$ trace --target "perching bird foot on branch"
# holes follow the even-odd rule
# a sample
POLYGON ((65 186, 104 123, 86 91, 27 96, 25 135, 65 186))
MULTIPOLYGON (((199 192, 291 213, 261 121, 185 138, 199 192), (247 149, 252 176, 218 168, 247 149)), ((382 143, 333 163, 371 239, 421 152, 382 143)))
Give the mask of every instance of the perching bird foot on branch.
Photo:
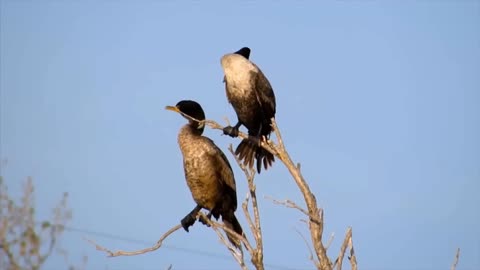
POLYGON ((185 231, 189 232, 189 227, 194 225, 195 221, 196 221, 196 217, 191 215, 192 214, 188 214, 188 215, 184 217, 181 221, 181 224, 185 231))
POLYGON ((210 222, 212 214, 210 211, 210 213, 206 215, 206 217, 203 216, 203 215, 199 217, 199 220, 200 222, 208 227, 210 227, 209 220, 210 222))
POLYGON ((238 137, 239 133, 239 127, 235 126, 228 126, 224 128, 223 127, 223 131, 224 135, 227 135, 233 138, 238 137))
MULTIPOLYGON (((189 232, 189 227, 194 225, 195 222, 199 212, 202 208, 200 205, 197 205, 192 211, 181 220, 181 224, 184 229, 188 232, 189 232)), ((209 226, 207 222, 206 224, 206 221, 202 219, 202 215, 199 219, 200 221, 201 222, 206 225, 209 226)), ((210 212, 207 216, 210 220, 211 214, 211 213, 210 212)))

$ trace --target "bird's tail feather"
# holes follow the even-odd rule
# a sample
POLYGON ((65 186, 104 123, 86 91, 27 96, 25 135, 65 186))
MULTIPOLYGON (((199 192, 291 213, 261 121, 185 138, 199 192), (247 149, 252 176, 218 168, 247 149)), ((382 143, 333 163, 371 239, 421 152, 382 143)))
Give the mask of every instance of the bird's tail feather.
POLYGON ((243 139, 236 149, 235 153, 241 161, 242 160, 244 165, 252 169, 254 165, 254 160, 256 159, 257 172, 260 173, 262 166, 262 162, 265 169, 266 170, 271 166, 274 161, 274 157, 271 153, 264 149, 254 142, 247 139, 243 139))
MULTIPOLYGON (((233 212, 227 215, 222 215, 222 220, 225 226, 230 229, 234 231, 241 236, 243 235, 243 231, 241 226, 233 212)), ((234 236, 230 233, 226 232, 227 237, 232 244, 238 248, 242 247, 241 246, 241 241, 234 236)))

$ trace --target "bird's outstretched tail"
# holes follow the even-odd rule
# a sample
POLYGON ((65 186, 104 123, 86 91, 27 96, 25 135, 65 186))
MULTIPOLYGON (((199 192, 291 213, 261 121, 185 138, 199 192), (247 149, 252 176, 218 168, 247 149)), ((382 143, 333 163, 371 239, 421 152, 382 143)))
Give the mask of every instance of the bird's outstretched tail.
MULTIPOLYGON (((227 213, 229 214, 222 215, 222 220, 225 226, 230 229, 234 231, 238 234, 242 236, 243 235, 243 231, 241 226, 236 217, 233 212, 227 213)), ((242 247, 241 246, 241 242, 234 236, 227 232, 226 233, 227 237, 232 244, 238 248, 242 247)))
POLYGON ((250 167, 248 168, 253 168, 254 164, 254 160, 256 159, 257 172, 260 174, 262 166, 262 162, 265 169, 266 170, 271 166, 274 161, 274 157, 271 153, 264 149, 256 143, 248 139, 243 139, 240 144, 236 147, 235 153, 245 166, 250 167))

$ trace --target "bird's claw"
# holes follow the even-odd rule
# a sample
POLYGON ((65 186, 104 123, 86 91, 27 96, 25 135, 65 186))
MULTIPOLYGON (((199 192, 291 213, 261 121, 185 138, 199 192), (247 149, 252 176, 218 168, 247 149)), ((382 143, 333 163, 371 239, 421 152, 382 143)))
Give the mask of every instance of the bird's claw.
POLYGON ((192 227, 195 222, 195 218, 193 218, 190 214, 186 216, 181 220, 181 224, 185 231, 189 232, 189 228, 191 225, 192 227))
POLYGON ((208 221, 210 221, 211 217, 211 213, 209 213, 206 217, 202 215, 202 216, 199 217, 199 220, 200 222, 208 227, 210 227, 210 225, 208 221))
POLYGON ((238 137, 239 132, 238 128, 230 126, 226 126, 228 127, 223 128, 223 133, 226 135, 228 135, 232 137, 238 137))

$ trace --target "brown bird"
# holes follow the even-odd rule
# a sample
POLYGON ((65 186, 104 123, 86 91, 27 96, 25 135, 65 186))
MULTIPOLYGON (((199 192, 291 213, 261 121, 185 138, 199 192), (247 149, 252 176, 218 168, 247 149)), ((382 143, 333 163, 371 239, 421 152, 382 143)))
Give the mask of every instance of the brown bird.
MULTIPOLYGON (((200 121, 205 120, 205 115, 203 109, 197 102, 189 100, 182 100, 174 106, 167 106, 166 109, 179 113, 183 116, 188 119, 188 123, 180 129, 178 136, 178 143, 182 152, 185 177, 193 198, 197 205, 186 217, 181 220, 182 227, 188 232, 188 228, 195 223, 198 212, 203 208, 209 211, 207 216, 209 219, 213 215, 217 221, 220 215, 225 226, 242 236, 243 230, 234 213, 237 208, 237 204, 236 185, 233 172, 229 162, 225 155, 215 144, 212 140, 202 135, 204 128, 204 124, 190 119, 185 116, 189 116, 200 121)), ((228 240, 237 247, 240 247, 240 242, 234 238, 231 234, 227 233, 228 240)), ((200 220, 202 223, 207 224, 205 220, 200 220)))
POLYGON ((223 133, 237 138, 240 125, 244 125, 248 130, 249 139, 242 140, 235 150, 235 154, 248 166, 252 169, 255 158, 257 162, 256 165, 258 173, 261 173, 262 162, 265 169, 272 165, 274 161, 274 156, 260 146, 260 140, 264 135, 267 139, 272 131, 271 124, 271 118, 275 117, 276 109, 276 102, 274 93, 271 85, 266 77, 257 65, 249 60, 250 50, 248 47, 244 47, 237 52, 224 55, 221 59, 221 63, 224 73, 224 79, 228 101, 231 103, 237 115, 238 121, 236 125, 224 128, 223 133))

